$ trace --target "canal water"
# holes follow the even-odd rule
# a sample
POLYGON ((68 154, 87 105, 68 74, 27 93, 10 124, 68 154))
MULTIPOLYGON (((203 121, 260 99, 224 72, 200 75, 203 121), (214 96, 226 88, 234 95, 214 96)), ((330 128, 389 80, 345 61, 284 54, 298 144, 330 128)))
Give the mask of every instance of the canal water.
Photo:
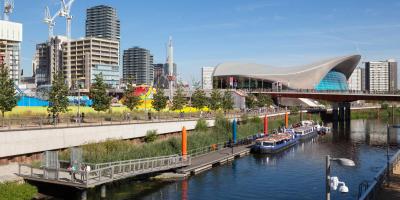
MULTIPOLYGON (((107 186, 107 199, 119 200, 134 199, 154 200, 159 199, 171 200, 180 199, 201 200, 224 199, 234 200, 245 199, 270 199, 285 200, 289 199, 304 200, 308 199, 317 200, 325 198, 325 155, 329 154, 333 157, 343 157, 352 159, 356 162, 356 167, 346 167, 333 163, 331 170, 332 176, 338 176, 340 181, 344 181, 349 188, 349 193, 342 194, 337 191, 332 191, 332 199, 357 199, 359 184, 364 181, 371 181, 373 177, 386 162, 386 124, 376 120, 352 120, 350 125, 339 125, 338 129, 329 134, 315 138, 275 155, 250 155, 237 159, 231 163, 213 168, 198 175, 192 176, 186 180, 169 182, 158 182, 142 180, 131 180, 107 186)), ((390 135, 391 148, 389 154, 393 155, 397 148, 400 134, 394 131, 390 135)), ((88 192, 88 199, 100 199, 100 193, 99 188, 88 192)))

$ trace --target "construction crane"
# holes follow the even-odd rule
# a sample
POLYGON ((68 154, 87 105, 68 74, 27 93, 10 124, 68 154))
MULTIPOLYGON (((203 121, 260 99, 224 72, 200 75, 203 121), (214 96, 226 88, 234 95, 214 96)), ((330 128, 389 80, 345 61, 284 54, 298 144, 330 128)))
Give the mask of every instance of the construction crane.
POLYGON ((72 5, 72 2, 73 4, 74 0, 69 0, 69 2, 65 4, 65 0, 61 0, 61 11, 59 15, 66 18, 66 26, 67 46, 67 82, 68 88, 71 88, 71 50, 70 46, 71 34, 71 24, 72 16, 70 13, 72 5))
POLYGON ((51 16, 49 7, 47 6, 46 5, 45 11, 45 15, 44 20, 43 18, 44 23, 48 24, 49 34, 49 40, 53 35, 54 33, 53 32, 55 24, 55 18, 60 15, 61 11, 61 9, 58 11, 57 12, 54 16, 51 16))
POLYGON ((14 3, 13 0, 4 0, 4 8, 3 15, 4 13, 3 19, 7 21, 9 20, 9 16, 13 11, 14 7, 14 3))

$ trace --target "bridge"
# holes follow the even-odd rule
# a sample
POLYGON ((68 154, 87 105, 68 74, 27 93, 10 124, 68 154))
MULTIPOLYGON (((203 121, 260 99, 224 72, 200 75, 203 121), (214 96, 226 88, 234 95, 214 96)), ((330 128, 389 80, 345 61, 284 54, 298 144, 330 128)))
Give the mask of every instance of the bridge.
POLYGON ((149 158, 102 163, 98 164, 85 163, 83 164, 91 166, 91 172, 79 170, 74 174, 66 168, 59 167, 55 168, 45 167, 36 167, 26 164, 19 164, 18 175, 26 180, 35 181, 68 186, 85 189, 86 188, 92 188, 97 186, 115 181, 120 180, 139 175, 170 170, 184 167, 191 164, 191 156, 170 155, 170 156, 155 157, 149 158))
POLYGON ((268 94, 275 98, 281 97, 292 98, 307 98, 319 100, 324 100, 332 102, 350 102, 359 100, 382 101, 400 101, 400 94, 388 93, 369 92, 357 91, 328 91, 306 90, 282 90, 278 91, 266 90, 250 90, 249 93, 261 94, 268 94))

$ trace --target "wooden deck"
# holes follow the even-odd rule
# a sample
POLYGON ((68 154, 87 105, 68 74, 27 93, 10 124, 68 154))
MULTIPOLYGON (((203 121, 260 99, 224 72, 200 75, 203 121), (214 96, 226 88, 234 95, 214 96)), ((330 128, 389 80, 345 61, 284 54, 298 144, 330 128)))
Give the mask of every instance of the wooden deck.
POLYGON ((191 165, 181 168, 177 170, 178 173, 193 174, 195 174, 201 172, 210 168, 214 165, 219 164, 221 164, 234 159, 235 157, 245 155, 249 153, 251 144, 235 147, 233 149, 233 153, 232 155, 232 150, 231 148, 227 148, 217 151, 211 152, 207 154, 193 158, 191 161, 191 165))

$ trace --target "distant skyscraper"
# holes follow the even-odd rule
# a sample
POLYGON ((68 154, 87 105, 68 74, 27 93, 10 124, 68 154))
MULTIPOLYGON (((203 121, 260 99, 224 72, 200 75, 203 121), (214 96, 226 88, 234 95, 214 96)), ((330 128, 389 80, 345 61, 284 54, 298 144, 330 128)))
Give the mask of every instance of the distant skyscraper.
POLYGON ((114 40, 120 40, 120 21, 118 18, 116 9, 112 7, 104 5, 98 5, 100 6, 95 6, 88 9, 87 8, 86 29, 86 37, 97 37, 114 40))
POLYGON ((20 45, 22 41, 22 24, 9 21, 0 20, 0 54, 3 58, 2 61, 9 70, 10 78, 14 79, 14 82, 18 84, 20 77, 20 63, 21 59, 20 52, 20 45))
POLYGON ((137 47, 133 47, 126 50, 124 50, 123 61, 123 76, 124 82, 132 81, 137 84, 153 85, 154 79, 153 55, 151 55, 150 51, 146 49, 137 47))
POLYGON ((212 74, 214 70, 214 67, 202 67, 202 89, 206 90, 210 90, 213 89, 213 83, 212 74))
POLYGON ((348 80, 348 86, 349 90, 354 90, 361 91, 362 89, 362 69, 359 67, 357 67, 353 72, 348 80))
POLYGON ((169 90, 169 99, 172 100, 173 96, 173 89, 174 83, 176 79, 176 76, 174 76, 174 71, 173 48, 172 37, 170 37, 169 40, 167 50, 167 58, 168 72, 169 90))
POLYGON ((365 82, 366 90, 371 91, 385 92, 397 90, 397 62, 391 59, 392 60, 384 61, 376 61, 366 62, 365 65, 365 82))

